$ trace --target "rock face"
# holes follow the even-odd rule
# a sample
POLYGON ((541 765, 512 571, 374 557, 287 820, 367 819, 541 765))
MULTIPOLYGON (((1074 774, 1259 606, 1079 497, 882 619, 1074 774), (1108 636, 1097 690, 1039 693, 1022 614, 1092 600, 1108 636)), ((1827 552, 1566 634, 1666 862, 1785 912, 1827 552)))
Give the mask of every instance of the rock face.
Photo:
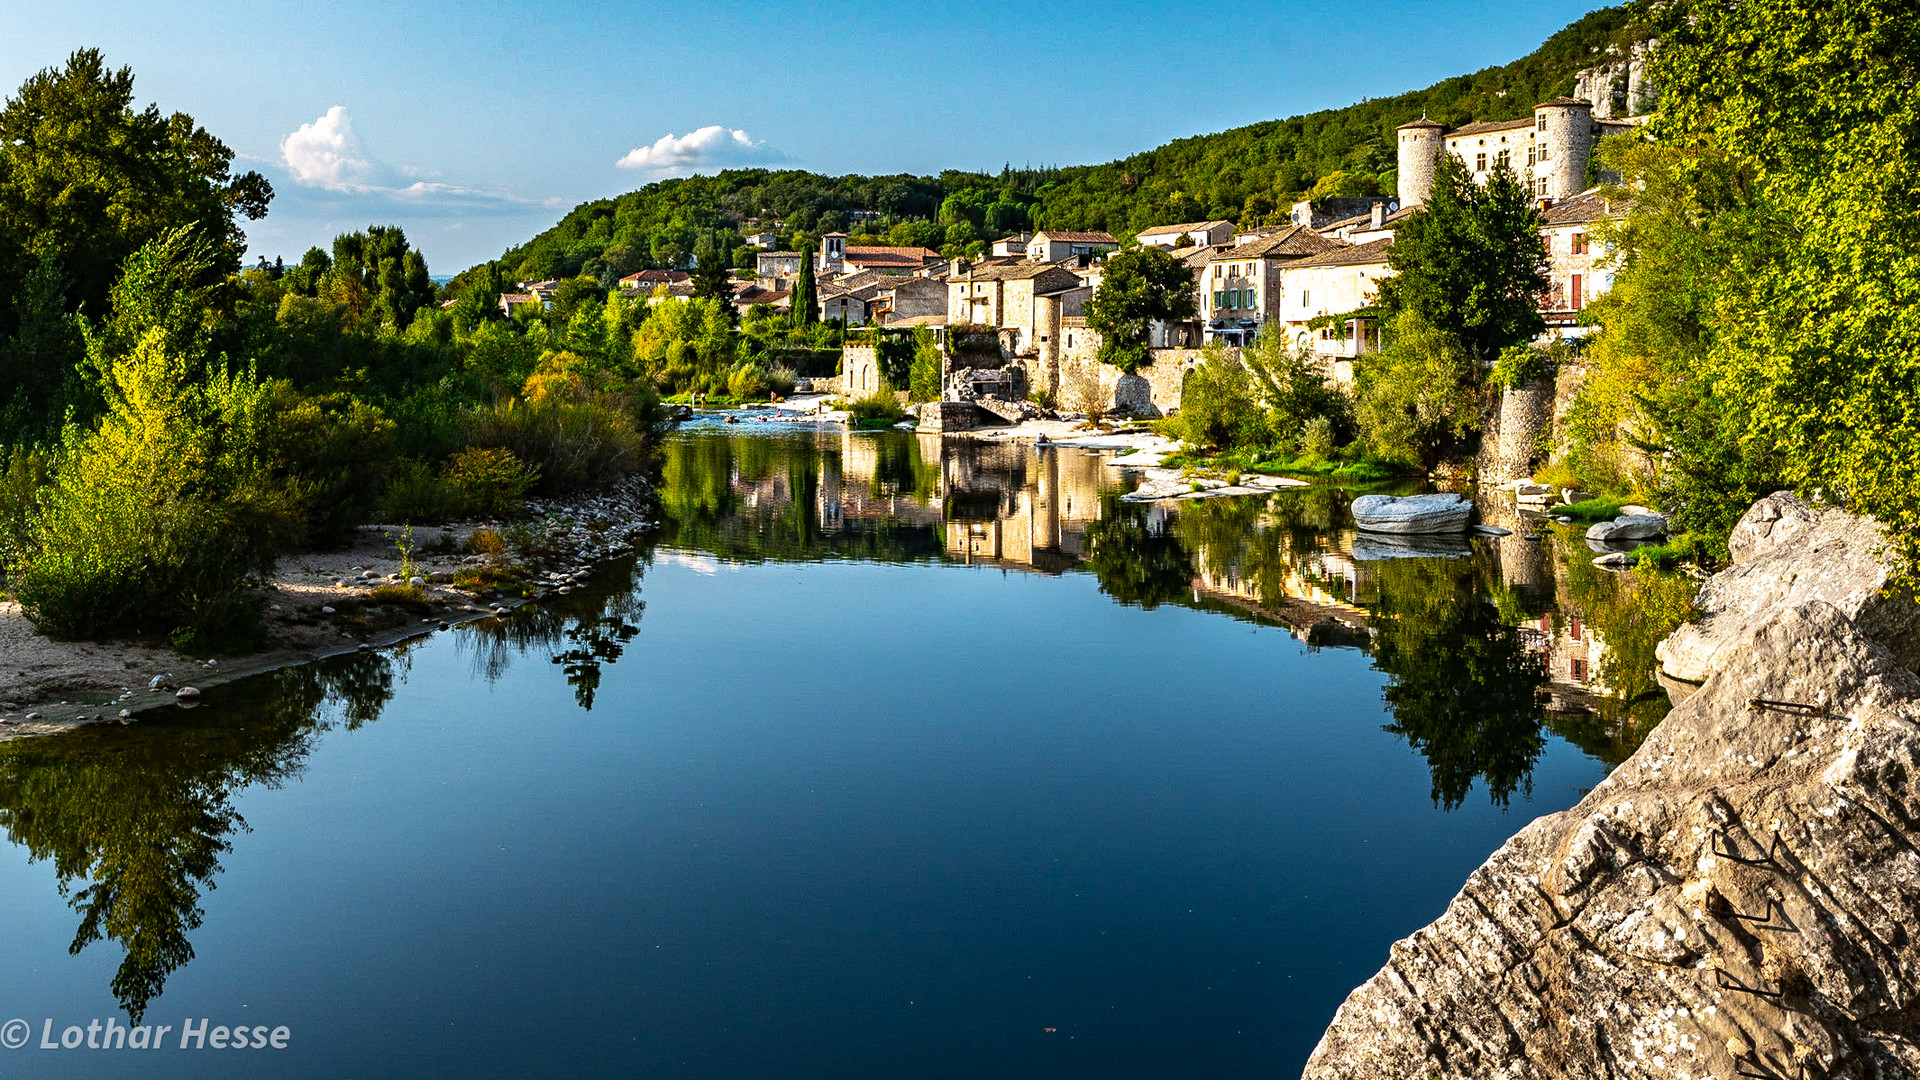
POLYGON ((1387 967, 1348 997, 1306 1067, 1309 1080, 1624 1078, 1888 1078, 1920 1075, 1920 928, 1912 927, 1920 900, 1920 680, 1828 601, 1804 600, 1774 606, 1745 626, 1740 663, 1725 665, 1665 719, 1636 754, 1571 810, 1533 821, 1475 872, 1439 920, 1393 946, 1387 967))
POLYGON ((1654 513, 1626 514, 1609 521, 1598 523, 1590 527, 1586 534, 1588 540, 1611 542, 1651 539, 1666 535, 1669 524, 1665 515, 1654 513))
POLYGON ((1920 608, 1909 594, 1882 595, 1891 577, 1891 563, 1880 555, 1882 540, 1878 526, 1870 519, 1835 509, 1813 507, 1784 491, 1757 502, 1735 528, 1728 543, 1737 564, 1708 580, 1694 603, 1702 617, 1682 627, 1655 649, 1665 676, 1697 684, 1730 663, 1741 660, 1740 647, 1757 626, 1769 621, 1780 607, 1799 600, 1818 599, 1832 604, 1862 632, 1887 646, 1903 666, 1920 668, 1920 608))
POLYGON ((1362 530, 1385 533, 1420 534, 1462 533, 1467 531, 1473 504, 1458 494, 1444 493, 1399 497, 1380 495, 1366 495, 1353 500, 1350 509, 1357 527, 1362 530))

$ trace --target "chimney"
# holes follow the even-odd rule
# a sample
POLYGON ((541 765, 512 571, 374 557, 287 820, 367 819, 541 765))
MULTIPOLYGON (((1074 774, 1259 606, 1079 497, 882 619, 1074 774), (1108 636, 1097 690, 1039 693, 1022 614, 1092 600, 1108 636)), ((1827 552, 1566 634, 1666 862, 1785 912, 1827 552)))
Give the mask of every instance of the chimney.
POLYGON ((963 259, 957 258, 950 261, 950 277, 956 278, 966 273, 970 267, 969 263, 963 259))
POLYGON ((1371 230, 1378 231, 1383 229, 1386 212, 1386 204, 1382 201, 1375 201, 1371 208, 1371 230))

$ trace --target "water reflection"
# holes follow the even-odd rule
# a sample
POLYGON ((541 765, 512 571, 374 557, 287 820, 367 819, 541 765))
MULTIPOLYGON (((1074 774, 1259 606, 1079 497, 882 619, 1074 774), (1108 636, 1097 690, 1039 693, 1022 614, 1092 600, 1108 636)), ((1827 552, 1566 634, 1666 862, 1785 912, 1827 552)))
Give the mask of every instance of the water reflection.
MULTIPOLYGON (((1088 573, 1114 602, 1150 609, 1171 604, 1289 630, 1311 646, 1362 649, 1385 676, 1391 730, 1427 762, 1435 804, 1459 808, 1478 784, 1498 806, 1527 791, 1551 730, 1610 766, 1624 760, 1665 712, 1666 700, 1652 679, 1652 648, 1686 605, 1684 586, 1595 569, 1572 532, 1537 533, 1529 521, 1502 521, 1515 535, 1492 540, 1398 543, 1355 535, 1344 490, 1312 488, 1259 497, 1141 504, 1120 500, 1132 481, 1093 453, 891 433, 800 432, 783 435, 690 432, 670 441, 663 460, 661 548, 601 568, 588 584, 512 615, 463 627, 453 638, 479 678, 498 681, 519 658, 544 655, 582 710, 592 710, 607 669, 630 650, 642 631, 644 577, 653 559, 943 561, 1049 574, 1088 573)), ((410 662, 405 648, 291 669, 210 692, 207 707, 162 721, 0 744, 0 827, 36 861, 48 861, 79 920, 71 952, 111 940, 125 952, 110 988, 135 1023, 194 952, 190 940, 235 834, 248 828, 233 800, 248 785, 278 786, 300 776, 320 734, 377 720, 410 662)))
POLYGON ((201 894, 214 888, 231 836, 249 827, 232 803, 238 792, 250 786, 276 787, 299 776, 320 732, 337 727, 352 729, 376 719, 393 692, 397 654, 358 654, 329 662, 284 670, 213 696, 219 705, 128 728, 87 729, 59 738, 29 739, 0 744, 0 828, 35 861, 51 861, 61 893, 81 918, 69 950, 74 955, 105 939, 125 950, 110 989, 136 1025, 171 974, 195 956, 188 934, 202 925, 201 894))

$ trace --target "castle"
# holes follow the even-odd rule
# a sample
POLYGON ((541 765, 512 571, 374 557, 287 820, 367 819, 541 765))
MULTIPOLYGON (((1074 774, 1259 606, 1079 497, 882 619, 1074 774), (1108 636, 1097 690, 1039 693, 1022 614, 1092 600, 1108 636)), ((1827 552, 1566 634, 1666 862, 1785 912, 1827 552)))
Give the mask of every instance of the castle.
POLYGON ((1461 158, 1475 182, 1484 184, 1501 163, 1505 163, 1536 198, 1551 202, 1569 199, 1590 187, 1586 176, 1594 145, 1602 136, 1629 129, 1644 121, 1644 117, 1598 118, 1592 101, 1563 96, 1535 105, 1532 117, 1515 120, 1472 123, 1451 131, 1424 116, 1397 128, 1398 192, 1400 205, 1405 211, 1424 204, 1431 194, 1434 177, 1443 153, 1461 158))

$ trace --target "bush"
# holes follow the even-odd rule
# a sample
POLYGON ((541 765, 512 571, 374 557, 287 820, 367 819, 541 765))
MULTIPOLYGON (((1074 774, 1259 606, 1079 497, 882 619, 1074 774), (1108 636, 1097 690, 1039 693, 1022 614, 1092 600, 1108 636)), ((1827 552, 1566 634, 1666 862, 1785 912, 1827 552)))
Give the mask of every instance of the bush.
POLYGON ((460 503, 459 495, 448 482, 435 475, 432 469, 423 462, 403 460, 396 469, 384 494, 381 518, 388 522, 400 524, 435 524, 448 520, 457 514, 460 503))
POLYGON ((4 472, 0 472, 0 580, 23 558, 27 549, 32 512, 42 489, 50 478, 51 466, 45 457, 25 446, 14 446, 7 455, 4 472))
POLYGON ((884 421, 888 423, 896 423, 905 419, 905 412, 891 392, 882 389, 866 397, 842 404, 844 408, 854 420, 862 422, 884 421))
POLYGON ((797 384, 799 376, 792 368, 776 365, 765 370, 764 376, 769 392, 783 398, 791 396, 797 384))
POLYGON ((379 409, 341 393, 304 398, 284 381, 269 385, 265 412, 258 438, 263 462, 272 478, 284 484, 292 499, 299 533, 293 542, 318 546, 337 546, 346 542, 356 527, 370 520, 392 468, 394 424, 379 409))
POLYGON ((743 401, 755 401, 765 399, 768 393, 768 383, 765 373, 751 363, 743 363, 735 368, 727 378, 726 390, 730 397, 743 401))
POLYGON ((460 514, 505 517, 518 513, 525 495, 539 480, 539 469, 529 467, 507 450, 496 448, 478 448, 462 451, 450 460, 443 475, 457 502, 460 514))
POLYGON ((1180 410, 1168 425, 1184 440, 1193 446, 1229 450, 1258 447, 1267 443, 1270 431, 1251 375, 1239 359, 1218 348, 1209 349, 1204 360, 1189 373, 1183 386, 1180 410))
POLYGON ((507 540, 499 530, 488 528, 480 528, 473 531, 468 538, 467 546, 475 554, 485 556, 491 563, 498 564, 505 561, 508 551, 507 540))
POLYGON ((1082 413, 1090 424, 1097 426, 1105 419, 1111 404, 1111 394, 1102 386, 1097 366, 1083 363, 1064 389, 1068 404, 1074 409, 1082 413))
POLYGON ((551 399, 537 403, 512 400, 473 412, 471 442, 476 447, 505 449, 538 471, 537 490, 551 495, 607 485, 641 466, 646 441, 633 418, 624 410, 599 399, 580 401, 551 399))
POLYGON ((1307 420, 1301 429, 1298 441, 1298 448, 1303 456, 1325 459, 1330 458, 1335 446, 1335 440, 1332 420, 1324 416, 1318 416, 1307 420))

